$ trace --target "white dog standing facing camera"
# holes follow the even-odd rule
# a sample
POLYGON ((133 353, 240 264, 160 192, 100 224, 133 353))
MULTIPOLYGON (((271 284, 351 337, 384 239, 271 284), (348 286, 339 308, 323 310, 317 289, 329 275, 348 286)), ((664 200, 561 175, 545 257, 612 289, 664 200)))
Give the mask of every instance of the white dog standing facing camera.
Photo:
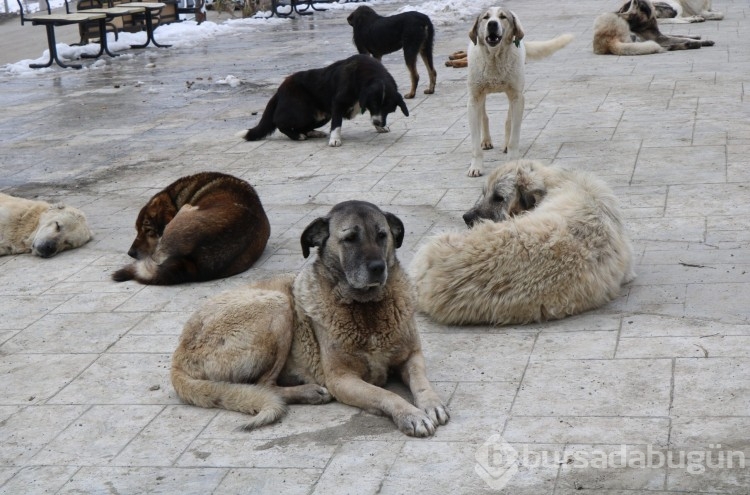
POLYGON ((468 49, 468 114, 472 145, 472 159, 468 174, 471 178, 482 175, 483 159, 483 150, 493 149, 489 131, 489 122, 485 106, 487 94, 503 92, 509 97, 509 107, 505 127, 505 150, 511 160, 519 157, 520 130, 524 109, 524 99, 523 92, 525 83, 524 66, 527 57, 532 60, 544 58, 551 55, 571 42, 574 37, 570 34, 564 34, 547 41, 523 41, 524 32, 518 17, 511 11, 502 7, 491 7, 478 17, 469 34, 470 42, 468 49))

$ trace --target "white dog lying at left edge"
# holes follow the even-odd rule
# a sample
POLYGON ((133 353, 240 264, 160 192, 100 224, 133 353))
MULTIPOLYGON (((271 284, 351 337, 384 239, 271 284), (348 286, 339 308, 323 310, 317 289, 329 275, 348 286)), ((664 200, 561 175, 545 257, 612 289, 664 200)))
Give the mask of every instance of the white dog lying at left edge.
POLYGON ((512 11, 502 7, 491 7, 478 17, 469 35, 471 42, 468 47, 468 113, 472 147, 472 158, 468 176, 477 177, 482 174, 483 160, 483 150, 493 149, 489 131, 489 122, 485 106, 486 98, 489 93, 505 92, 509 100, 509 108, 505 126, 505 150, 511 159, 517 159, 519 155, 520 130, 524 109, 524 90, 525 82, 524 65, 527 57, 532 60, 548 57, 568 44, 574 39, 572 34, 564 34, 547 41, 523 41, 524 31, 518 18, 512 11))
POLYGON ((12 254, 30 253, 45 258, 49 258, 64 250, 80 247, 91 239, 92 235, 87 224, 85 216, 81 211, 69 206, 58 204, 53 205, 46 202, 26 199, 0 193, 0 256, 12 254))

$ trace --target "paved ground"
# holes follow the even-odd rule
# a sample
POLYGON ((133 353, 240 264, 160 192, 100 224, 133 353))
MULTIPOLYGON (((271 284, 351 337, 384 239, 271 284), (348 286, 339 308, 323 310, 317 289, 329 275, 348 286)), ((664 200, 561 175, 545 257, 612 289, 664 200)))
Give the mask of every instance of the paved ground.
MULTIPOLYGON (((364 117, 343 125, 343 148, 328 148, 326 139, 294 143, 279 134, 259 143, 243 143, 233 135, 253 123, 285 73, 323 65, 353 52, 344 11, 320 13, 273 28, 250 29, 191 48, 147 50, 94 70, 59 70, 26 78, 0 74, 0 190, 20 196, 67 202, 86 211, 96 238, 83 248, 46 260, 27 255, 0 257, 0 493, 493 493, 503 485, 508 494, 750 493, 750 467, 738 467, 750 454, 750 112, 747 94, 750 82, 750 8, 745 0, 716 0, 713 7, 726 13, 726 20, 665 29, 715 39, 715 47, 640 57, 593 56, 590 30, 596 13, 616 8, 616 1, 508 1, 522 20, 529 39, 544 39, 566 31, 578 35, 573 44, 549 59, 527 65, 526 109, 521 139, 523 156, 594 172, 606 179, 620 197, 636 249, 638 278, 612 303, 596 311, 557 322, 533 326, 446 328, 419 317, 429 374, 452 411, 452 421, 429 440, 400 435, 389 421, 340 404, 294 407, 282 422, 248 434, 234 430, 246 419, 242 415, 181 405, 168 379, 169 360, 184 321, 208 296, 268 275, 297 269, 304 263, 297 240, 304 226, 342 199, 367 199, 400 216, 408 228, 400 258, 407 266, 417 245, 430 233, 463 227, 460 215, 477 199, 483 180, 465 177, 470 155, 466 111, 465 71, 442 67, 446 54, 465 46, 470 20, 437 27, 437 93, 409 101, 410 117, 394 116, 390 134, 376 134, 364 117), (149 196, 180 176, 203 170, 229 171, 256 185, 272 222, 272 237, 263 259, 250 271, 227 280, 165 288, 110 282, 110 273, 126 262, 136 213, 149 196), (215 83, 231 73, 246 82, 235 88, 215 83), (502 477, 513 447, 522 465, 502 477)), ((507 101, 498 95, 489 103, 495 138, 499 142, 507 101)), ((384 60, 404 91, 409 81, 399 55, 384 60)), ((504 162, 498 150, 486 153, 488 170, 504 162)), ((42 29, 26 27, 28 37, 42 37, 42 29)))

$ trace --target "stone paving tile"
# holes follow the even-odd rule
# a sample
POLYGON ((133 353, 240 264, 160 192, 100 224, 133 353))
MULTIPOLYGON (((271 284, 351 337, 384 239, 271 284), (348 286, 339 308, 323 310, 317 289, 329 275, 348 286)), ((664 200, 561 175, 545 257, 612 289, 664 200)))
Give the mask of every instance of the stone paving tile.
MULTIPOLYGON (((322 66, 352 52, 351 29, 343 19, 356 4, 276 24, 237 27, 234 35, 203 41, 200 46, 133 52, 92 70, 39 72, 23 78, 0 72, 0 192, 73 204, 86 212, 95 236, 85 247, 45 260, 26 255, 0 257, 0 493, 465 493, 634 495, 680 493, 747 494, 748 469, 623 468, 575 464, 574 453, 698 450, 736 450, 749 458, 750 280, 750 111, 747 106, 750 12, 746 0, 715 0, 726 20, 662 27, 665 32, 697 34, 716 41, 715 47, 640 57, 603 57, 591 53, 592 23, 597 14, 617 6, 582 0, 557 9, 542 0, 510 1, 531 41, 571 31, 577 39, 550 58, 526 64, 526 105, 520 146, 522 155, 552 165, 589 171, 609 182, 619 199, 633 243, 638 277, 610 304, 582 315, 534 325, 454 327, 418 317, 429 375, 453 417, 432 439, 411 439, 397 431, 391 421, 341 404, 293 406, 280 422, 251 433, 236 431, 248 418, 240 413, 190 407, 179 402, 169 382, 170 357, 189 313, 216 293, 304 266, 298 239, 304 228, 338 201, 355 198, 370 200, 403 219, 407 235, 398 256, 406 267, 426 236, 465 227, 460 216, 478 199, 483 181, 466 177, 470 152, 464 71, 441 65, 449 53, 467 47, 470 24, 488 1, 436 26, 437 92, 407 101, 411 116, 391 115, 389 134, 377 134, 363 117, 344 123, 342 148, 329 148, 325 138, 294 143, 278 133, 261 142, 245 142, 234 135, 254 124, 278 84, 291 72, 322 66), (110 281, 111 272, 126 263, 137 213, 149 197, 180 176, 210 169, 238 175, 256 186, 273 227, 266 253, 250 271, 228 279, 174 287, 151 287, 110 281), (515 449, 517 471, 502 488, 496 483, 504 470, 501 441, 515 449), (231 73, 245 81, 235 88, 213 82, 231 73), (543 452, 551 462, 533 464, 543 452)), ((507 98, 491 94, 487 103, 493 142, 502 144, 507 98)), ((42 38, 40 31, 0 22, 0 48, 12 37, 42 38)), ((382 58, 403 91, 409 80, 400 52, 382 58)), ((487 173, 507 160, 499 147, 485 153, 487 173)), ((378 12, 391 13, 403 5, 394 2, 375 5, 378 12)), ((388 388, 409 399, 405 387, 393 382, 388 388)))
POLYGON ((174 486, 181 486, 181 493, 210 493, 217 488, 227 473, 226 469, 205 468, 199 469, 190 469, 147 467, 84 467, 74 474, 71 478, 58 493, 63 494, 98 493, 130 493, 169 494, 174 493, 174 486))
POLYGON ((525 372, 521 386, 511 412, 520 415, 554 415, 577 416, 585 415, 618 416, 667 416, 670 404, 670 379, 672 372, 671 359, 638 360, 596 360, 532 361, 525 372))
POLYGON ((289 468, 285 469, 261 468, 250 469, 242 468, 233 468, 227 473, 220 484, 216 489, 214 493, 243 495, 250 493, 282 493, 292 495, 304 495, 310 492, 310 486, 314 486, 322 473, 322 469, 301 469, 289 468))

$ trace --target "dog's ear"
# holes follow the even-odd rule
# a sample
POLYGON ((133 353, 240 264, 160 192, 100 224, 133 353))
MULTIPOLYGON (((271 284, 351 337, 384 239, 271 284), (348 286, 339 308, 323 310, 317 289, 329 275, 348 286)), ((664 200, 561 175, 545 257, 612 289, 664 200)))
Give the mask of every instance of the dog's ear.
POLYGON ((511 11, 508 11, 512 19, 513 25, 513 41, 517 44, 524 38, 525 34, 523 28, 517 15, 511 11))
POLYGON ((306 227, 301 236, 301 242, 303 257, 306 258, 310 255, 310 247, 321 247, 325 242, 329 236, 329 218, 319 217, 306 227))
POLYGON ((367 102, 370 101, 371 95, 376 94, 385 94, 385 84, 381 81, 377 80, 372 82, 361 91, 359 97, 359 101, 360 111, 363 115, 367 110, 367 102))
POLYGON ((542 189, 537 189, 529 190, 519 187, 518 193, 521 207, 523 211, 531 210, 542 200, 546 193, 546 191, 542 189))
POLYGON ((402 222, 398 217, 393 214, 388 212, 384 212, 389 225, 389 227, 393 236, 395 245, 396 248, 400 248, 402 244, 405 232, 404 226, 402 222))
POLYGON ((161 194, 152 199, 150 204, 145 207, 144 218, 151 218, 154 224, 155 229, 160 236, 167 224, 173 220, 177 213, 177 209, 174 203, 167 194, 161 194))
POLYGON ((399 93, 399 99, 397 103, 398 106, 401 110, 404 115, 408 117, 409 116, 409 112, 404 100, 403 98, 399 93))
POLYGON ((478 34, 479 26, 482 15, 478 16, 472 28, 469 33, 469 37, 473 44, 477 46, 478 34))

